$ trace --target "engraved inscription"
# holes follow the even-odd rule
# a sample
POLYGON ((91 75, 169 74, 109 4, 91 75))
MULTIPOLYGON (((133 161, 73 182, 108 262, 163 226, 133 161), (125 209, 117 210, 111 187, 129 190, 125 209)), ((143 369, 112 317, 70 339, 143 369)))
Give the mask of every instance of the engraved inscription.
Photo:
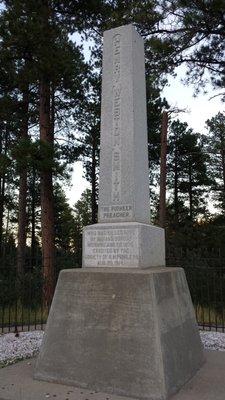
POLYGON ((113 266, 134 265, 138 260, 138 234, 137 230, 129 229, 124 229, 106 229, 102 230, 98 229, 87 231, 86 235, 85 257, 89 264, 93 264, 93 266, 113 266))
POLYGON ((113 119, 112 142, 112 203, 119 203, 121 200, 121 59, 121 34, 116 34, 113 38, 113 101, 113 119))
POLYGON ((99 212, 99 213, 101 220, 111 221, 116 220, 123 220, 124 218, 128 219, 132 219, 133 215, 133 209, 132 205, 127 205, 129 204, 124 205, 120 204, 119 205, 103 206, 100 207, 99 212))

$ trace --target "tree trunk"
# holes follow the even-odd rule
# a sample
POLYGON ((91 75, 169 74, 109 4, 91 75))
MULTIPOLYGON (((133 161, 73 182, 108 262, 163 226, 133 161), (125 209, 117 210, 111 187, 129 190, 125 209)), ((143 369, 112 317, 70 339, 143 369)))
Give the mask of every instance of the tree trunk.
POLYGON ((3 220, 4 210, 5 192, 5 174, 3 174, 1 178, 0 193, 0 256, 2 255, 3 247, 3 220))
POLYGON ((193 221, 193 196, 192 185, 193 187, 192 178, 192 166, 190 158, 189 159, 188 161, 189 165, 188 169, 189 179, 189 200, 190 216, 190 220, 193 221))
MULTIPOLYGON (((4 213, 5 193, 6 179, 6 175, 5 171, 3 171, 0 181, 0 256, 4 255, 3 254, 3 222, 4 213)), ((0 154, 4 154, 5 157, 7 155, 8 147, 8 129, 6 125, 5 132, 5 139, 3 142, 3 136, 0 145, 0 154), (3 149, 4 147, 4 151, 3 149)))
POLYGON ((42 241, 43 276, 44 278, 44 301, 47 306, 50 306, 54 291, 54 254, 55 250, 54 239, 54 222, 53 199, 53 190, 52 171, 51 162, 53 159, 53 148, 54 136, 51 124, 50 111, 50 80, 43 77, 40 82, 40 139, 45 155, 43 159, 43 165, 41 170, 40 179, 41 209, 41 219, 42 241))
POLYGON ((97 144, 96 137, 94 133, 93 132, 92 149, 92 156, 91 175, 91 183, 92 191, 91 196, 92 216, 92 224, 96 223, 97 221, 97 203, 96 199, 97 195, 96 190, 96 180, 97 182, 96 173, 96 160, 97 144))
MULTIPOLYGON (((223 179, 223 183, 222 200, 222 209, 224 214, 225 212, 225 151, 223 147, 221 149, 221 155, 222 169, 223 179)), ((221 142, 221 146, 223 146, 222 141, 221 142)))
POLYGON ((7 243, 8 239, 9 231, 10 213, 9 207, 6 214, 6 223, 5 232, 4 243, 2 253, 3 260, 5 259, 7 243))
POLYGON ((36 207, 36 200, 35 185, 36 175, 34 167, 33 170, 32 182, 31 193, 31 254, 32 264, 35 265, 36 265, 35 259, 36 253, 36 239, 35 235, 36 225, 36 217, 35 213, 36 207))
MULTIPOLYGON (((0 173, 0 256, 1 258, 2 250, 2 245, 3 227, 3 200, 2 196, 3 178, 3 174, 0 173)), ((0 132, 0 156, 2 153, 3 141, 2 132, 0 132)))
POLYGON ((161 154, 160 161, 161 159, 160 166, 160 191, 159 210, 159 225, 164 228, 166 224, 166 166, 167 144, 167 140, 168 118, 168 113, 164 111, 162 117, 161 141, 161 154))
POLYGON ((174 203, 175 221, 176 226, 178 223, 179 205, 178 202, 178 162, 177 149, 175 146, 175 151, 174 168, 174 203))
MULTIPOLYGON (((17 262, 17 271, 20 276, 24 271, 24 267, 26 252, 26 246, 27 224, 27 214, 26 210, 27 202, 27 166, 25 166, 21 172, 20 170, 19 187, 19 194, 18 217, 18 231, 17 262)), ((29 117, 28 119, 29 105, 29 87, 25 87, 27 88, 23 91, 22 108, 22 122, 20 139, 28 139, 28 123, 29 117)))

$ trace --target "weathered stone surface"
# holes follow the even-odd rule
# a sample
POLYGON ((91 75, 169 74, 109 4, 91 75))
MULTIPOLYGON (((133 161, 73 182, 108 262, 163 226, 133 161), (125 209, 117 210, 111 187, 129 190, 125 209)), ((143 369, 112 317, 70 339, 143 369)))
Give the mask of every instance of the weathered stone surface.
POLYGON ((64 270, 60 274, 46 329, 43 345, 37 362, 35 375, 36 379, 68 384, 105 392, 152 400, 163 400, 176 391, 189 380, 203 363, 203 353, 185 276, 183 270, 178 268, 132 269, 104 268, 106 269, 93 268, 77 270, 64 270))
POLYGON ((150 225, 148 162, 146 114, 145 75, 144 56, 144 44, 142 39, 131 24, 104 32, 104 39, 102 93, 101 126, 100 182, 99 193, 99 209, 98 224, 84 228, 83 236, 83 267, 102 267, 106 266, 129 267, 145 267, 165 266, 165 249, 164 230, 150 225))
POLYGON ((124 222, 120 223, 111 223, 97 224, 85 227, 83 234, 83 267, 104 267, 108 266, 113 267, 136 267, 144 268, 160 266, 165 266, 165 247, 164 230, 155 226, 133 222, 128 223, 124 222))
POLYGON ((149 192, 147 138, 146 105, 145 71, 144 60, 144 47, 143 40, 132 25, 128 25, 106 31, 104 35, 102 92, 101 125, 100 181, 99 194, 99 222, 113 222, 132 221, 146 223, 150 223, 149 192))

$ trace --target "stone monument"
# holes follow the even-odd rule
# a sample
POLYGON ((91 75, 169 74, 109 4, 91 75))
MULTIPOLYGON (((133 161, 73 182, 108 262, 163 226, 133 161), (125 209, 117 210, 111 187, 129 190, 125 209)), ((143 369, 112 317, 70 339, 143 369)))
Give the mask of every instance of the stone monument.
POLYGON ((99 198, 99 223, 85 228, 83 238, 83 267, 152 267, 165 265, 165 253, 164 230, 150 224, 149 183, 147 140, 146 96, 144 54, 144 46, 143 41, 131 24, 123 27, 106 31, 104 37, 102 92, 101 127, 100 179, 99 198))
POLYGON ((144 50, 143 41, 131 24, 104 32, 104 39, 100 171, 99 216, 98 224, 86 227, 83 236, 83 269, 61 271, 58 281, 47 324, 44 340, 37 362, 35 374, 36 379, 58 382, 110 393, 114 393, 142 399, 157 400, 165 400, 193 376, 203 363, 203 354, 191 300, 184 272, 181 268, 165 268, 165 253, 164 230, 150 224, 149 209, 146 112, 144 61, 144 50))

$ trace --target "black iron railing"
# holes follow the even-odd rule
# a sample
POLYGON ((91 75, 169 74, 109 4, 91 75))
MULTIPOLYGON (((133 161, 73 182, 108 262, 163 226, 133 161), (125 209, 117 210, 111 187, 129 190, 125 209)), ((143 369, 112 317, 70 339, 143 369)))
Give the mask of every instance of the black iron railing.
MULTIPOLYGON (((43 267, 41 258, 33 260, 29 258, 25 260, 23 274, 18 274, 15 260, 5 263, 0 260, 0 332, 13 332, 23 330, 45 329, 44 328, 48 315, 50 304, 46 304, 44 293, 44 289, 46 285, 44 281, 46 274, 43 267)), ((198 259, 194 258, 186 257, 167 257, 167 266, 179 266, 184 268, 186 275, 196 313, 197 320, 201 329, 225 332, 225 273, 224 260, 218 258, 213 260, 198 259)), ((56 257, 54 271, 54 286, 57 280, 58 274, 61 269, 68 268, 79 267, 76 257, 71 256, 69 257, 56 257)))
MULTIPOLYGON (((45 278, 49 275, 43 265, 41 257, 33 259, 29 258, 24 259, 22 272, 18 272, 17 263, 15 258, 0 260, 0 333, 21 331, 43 329, 47 320, 50 306, 50 301, 46 302, 46 298, 45 293, 48 283, 45 278)), ((55 257, 52 278, 52 285, 55 286, 57 281, 58 275, 61 269, 72 268, 78 268, 80 264, 75 256, 71 255, 66 257, 55 257)))

